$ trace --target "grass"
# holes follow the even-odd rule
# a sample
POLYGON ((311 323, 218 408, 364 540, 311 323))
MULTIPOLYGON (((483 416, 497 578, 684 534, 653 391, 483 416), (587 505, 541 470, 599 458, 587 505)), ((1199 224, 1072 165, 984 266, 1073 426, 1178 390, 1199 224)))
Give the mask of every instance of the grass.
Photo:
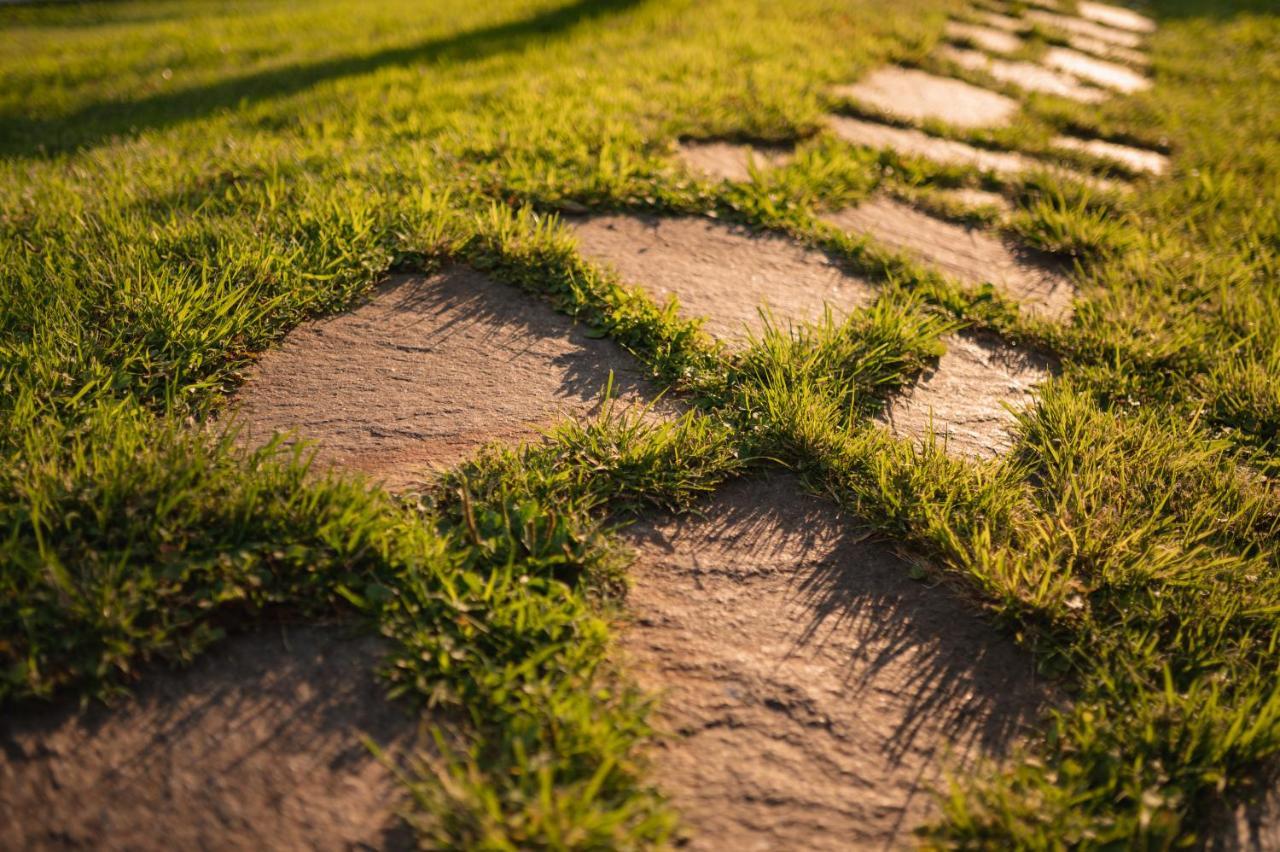
POLYGON ((1010 129, 957 137, 1038 154, 1057 131, 1154 144, 1172 151, 1174 172, 1126 194, 1091 192, 1047 174, 1008 181, 842 144, 821 129, 827 88, 888 60, 923 64, 955 2, 684 3, 677 0, 510 0, 493 4, 163 0, 0 9, 0 483, 0 703, 115 695, 152 661, 186 662, 272 606, 305 615, 345 611, 389 638, 388 689, 448 720, 449 759, 418 767, 409 819, 427 845, 475 848, 647 846, 669 838, 674 822, 638 758, 648 704, 608 662, 608 625, 627 564, 609 525, 639 510, 684 511, 724 480, 781 460, 849 511, 911 546, 1032 652, 1070 697, 1016 767, 959 781, 926 842, 964 846, 1167 848, 1205 837, 1215 808, 1249 795, 1280 750, 1280 691, 1274 676, 1280 629, 1276 474, 1280 472, 1280 211, 1274 189, 1280 182, 1280 15, 1264 0, 1158 0, 1152 91, 1093 107, 1033 96, 1010 129), (416 498, 399 500, 342 477, 308 477, 306 456, 240 451, 215 419, 253 356, 304 320, 353 305, 388 269, 433 270, 449 260, 471 263, 620 342, 690 407, 683 419, 655 424, 620 413, 559 428, 537 446, 487 449, 416 498), (767 333, 743 354, 728 354, 675 312, 581 260, 554 213, 582 207, 713 214, 819 246, 882 284, 878 304, 843 321, 767 333), (818 216, 881 189, 920 198, 957 185, 996 189, 1018 204, 1007 233, 1072 262, 1083 287, 1074 320, 1062 324, 1026 317, 990 289, 970 289, 879 246, 831 231, 818 216), (961 324, 1054 353, 1062 371, 1020 420, 1014 451, 1003 461, 976 465, 891 438, 869 420, 888 394, 917 375, 961 324), (746 139, 798 145, 794 163, 748 184, 712 184, 670 165, 671 145, 681 137, 746 139))

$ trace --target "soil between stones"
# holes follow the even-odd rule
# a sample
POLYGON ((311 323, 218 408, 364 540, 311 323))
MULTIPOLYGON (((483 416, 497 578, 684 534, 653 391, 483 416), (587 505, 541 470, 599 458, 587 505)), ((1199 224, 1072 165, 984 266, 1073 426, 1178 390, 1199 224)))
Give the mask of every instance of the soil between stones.
POLYGON ((396 489, 426 480, 432 468, 459 462, 483 442, 531 438, 560 416, 594 410, 612 369, 617 393, 624 402, 651 395, 637 363, 611 341, 588 339, 586 330, 535 299, 467 268, 457 267, 431 277, 399 276, 386 283, 368 303, 346 314, 304 326, 289 335, 282 347, 265 354, 236 398, 236 409, 246 428, 245 440, 262 443, 275 431, 293 430, 319 443, 316 462, 364 472, 396 489))
POLYGON ((702 518, 641 523, 628 533, 640 556, 631 570, 630 624, 622 633, 622 656, 643 687, 666 693, 655 722, 669 734, 652 749, 653 777, 683 815, 693 849, 845 849, 908 846, 912 830, 931 815, 945 768, 970 767, 978 757, 1002 758, 1034 719, 1044 697, 1033 676, 1031 660, 942 588, 929 588, 908 578, 910 566, 829 504, 801 493, 791 477, 731 483, 706 506, 702 518))
POLYGON ((0 849, 86 848, 119 849, 403 848, 412 845, 393 812, 402 797, 392 774, 360 741, 367 735, 395 758, 417 742, 417 725, 403 709, 387 700, 373 673, 382 648, 373 638, 345 638, 337 628, 269 629, 231 639, 183 672, 152 672, 135 696, 115 707, 96 706, 82 712, 64 703, 52 710, 23 709, 0 722, 0 849))
POLYGON ((581 254, 596 262, 614 266, 625 281, 643 287, 659 302, 676 295, 685 316, 706 318, 705 329, 719 338, 740 341, 747 330, 757 334, 763 327, 758 308, 767 306, 777 324, 816 320, 828 304, 836 315, 873 302, 876 293, 872 284, 845 272, 825 253, 808 249, 780 236, 759 234, 708 219, 607 215, 571 222, 579 240, 581 254))
POLYGON ((1011 445, 1009 430, 1015 419, 1007 407, 1017 410, 1031 401, 1033 388, 1051 376, 1051 364, 1040 356, 1014 348, 987 334, 961 334, 946 338, 947 350, 934 370, 928 372, 911 388, 891 400, 881 419, 898 435, 924 439, 931 429, 940 442, 945 438, 948 451, 973 458, 993 457, 1007 451, 1011 445))
POLYGON ((1045 258, 1014 250, 997 238, 982 231, 936 218, 899 202, 880 197, 824 217, 825 221, 847 232, 868 234, 889 247, 909 253, 972 285, 990 282, 1033 312, 1055 319, 1069 317, 1075 290, 1071 280, 1045 258))
POLYGON ((1010 98, 956 79, 936 76, 919 70, 892 66, 878 69, 856 83, 839 86, 833 90, 836 95, 853 99, 890 115, 917 122, 934 118, 959 127, 985 127, 1006 123, 1018 109, 1018 103, 1010 98))
POLYGON ((784 166, 791 158, 791 151, 778 147, 766 147, 720 141, 707 142, 684 142, 679 145, 678 156, 691 170, 722 180, 745 182, 751 179, 750 165, 754 163, 756 170, 762 170, 784 166))

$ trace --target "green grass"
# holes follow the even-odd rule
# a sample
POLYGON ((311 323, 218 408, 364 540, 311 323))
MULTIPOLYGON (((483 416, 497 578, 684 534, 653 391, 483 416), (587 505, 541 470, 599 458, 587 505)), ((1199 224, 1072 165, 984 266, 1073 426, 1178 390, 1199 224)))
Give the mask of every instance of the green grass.
POLYGON ((1169 846, 1194 842, 1219 802, 1244 797, 1280 750, 1278 538, 1280 447, 1280 15, 1266 2, 1157 1, 1153 91, 1091 107, 1033 96, 1011 128, 956 137, 1040 154, 1057 131, 1154 144, 1172 152, 1174 172, 1126 194, 1094 193, 1044 174, 1010 181, 842 144, 821 129, 828 88, 887 60, 926 64, 952 2, 681 2, 677 0, 511 0, 491 4, 167 0, 0 8, 0 703, 114 695, 154 661, 186 662, 269 607, 357 617, 389 639, 388 690, 448 718, 451 756, 411 775, 412 823, 429 846, 479 848, 647 846, 669 838, 674 823, 638 756, 648 704, 608 662, 609 624, 627 564, 609 525, 650 509, 684 511, 724 480, 781 461, 848 510, 927 557, 1002 629, 1020 638, 1069 698, 1014 770, 990 770, 957 784, 926 841, 960 846, 1169 846), (534 447, 487 449, 418 496, 394 498, 343 477, 307 477, 305 456, 239 451, 215 419, 252 357, 305 319, 349 307, 390 269, 430 269, 467 261, 626 346, 691 413, 662 425, 614 412, 595 422, 563 425, 534 447), (677 314, 580 259, 554 212, 584 207, 716 214, 821 247, 882 284, 878 304, 843 321, 767 333, 746 352, 729 355, 677 314), (997 189, 1019 205, 1006 232, 1075 264, 1083 295, 1069 324, 1029 318, 989 288, 970 289, 871 242, 832 232, 818 216, 881 189, 920 198, 956 185, 997 189), (1062 373, 1021 418, 1015 450, 1002 462, 974 464, 892 438, 868 418, 942 350, 945 333, 966 324, 1054 353, 1062 373), (691 136, 796 143, 795 162, 750 184, 716 185, 687 174, 669 160, 675 139, 691 136))

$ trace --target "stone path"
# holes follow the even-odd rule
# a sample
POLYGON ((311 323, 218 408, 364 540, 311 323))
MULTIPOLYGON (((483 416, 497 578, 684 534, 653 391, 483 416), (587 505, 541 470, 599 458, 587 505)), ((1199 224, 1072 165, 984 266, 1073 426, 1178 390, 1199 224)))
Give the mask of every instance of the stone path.
MULTIPOLYGON (((627 533, 638 554, 622 651, 643 685, 664 693, 653 777, 687 818, 689 848, 838 848, 905 845, 931 810, 945 772, 1005 757, 1047 700, 1027 656, 973 615, 972 605, 910 579, 914 569, 891 544, 871 539, 857 522, 779 477, 731 484, 688 519, 648 518, 627 533)), ((391 814, 399 795, 389 775, 356 741, 363 732, 400 754, 417 732, 368 678, 377 645, 301 630, 284 641, 268 634, 232 639, 185 674, 152 676, 136 701, 112 710, 70 708, 4 720, 0 781, 0 847, 90 844, 106 847, 288 846, 337 849, 402 843, 391 814)), ((391 488, 413 487, 490 440, 528 440, 557 418, 590 413, 611 372, 625 401, 654 395, 637 364, 612 342, 595 339, 537 299, 457 266, 433 276, 396 276, 353 312, 299 328, 254 367, 233 406, 249 443, 289 429, 317 442, 318 464, 365 473, 391 488)), ((670 296, 733 349, 762 329, 762 307, 783 326, 870 305, 878 289, 819 251, 706 218, 597 215, 570 220, 581 253, 662 302, 670 296)), ((1091 103, 1145 89, 1147 18, 1086 0, 1076 16, 1034 7, 1020 16, 990 10, 950 22, 936 58, 1026 91, 1046 92, 1091 103), (1039 64, 1016 59, 1032 26, 1053 27, 1072 45, 1048 50, 1039 64)), ((1068 171, 1060 159, 990 149, 934 135, 940 124, 960 129, 995 128, 1014 120, 1020 103, 1008 94, 917 69, 888 67, 836 88, 833 94, 864 116, 830 115, 830 132, 852 144, 974 168, 1002 181, 1044 168, 1104 187, 1109 183, 1068 171)), ((1013 413, 1053 371, 1050 361, 985 333, 949 336, 946 354, 911 387, 888 401, 881 423, 908 440, 939 434, 958 457, 990 458, 1008 450, 1013 413)), ((880 197, 824 214, 828 223, 940 271, 966 287, 993 284, 1035 318, 1068 322, 1075 290, 1067 272, 989 232, 941 219, 897 200, 880 197)), ((686 169, 715 179, 745 183, 755 172, 788 167, 791 151, 721 141, 683 142, 676 153, 686 169)), ((1161 153, 1062 135, 1054 150, 1116 161, 1132 173, 1162 174, 1169 166, 1161 153)), ((957 204, 1006 210, 1005 196, 967 189, 952 197, 957 204)))

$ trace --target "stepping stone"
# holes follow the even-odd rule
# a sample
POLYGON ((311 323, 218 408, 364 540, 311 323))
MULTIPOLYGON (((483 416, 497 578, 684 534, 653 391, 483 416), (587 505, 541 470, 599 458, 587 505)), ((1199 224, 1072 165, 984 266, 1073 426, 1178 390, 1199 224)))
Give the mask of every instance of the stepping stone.
POLYGON ((1252 799, 1232 806, 1225 802, 1215 807, 1206 841, 1202 847, 1209 852, 1271 852, 1280 848, 1280 784, 1277 780, 1273 762, 1271 769, 1265 770, 1261 788, 1252 799))
POLYGON ((397 762, 417 745, 416 722, 389 700, 373 672, 382 652, 382 643, 370 638, 345 638, 335 629, 308 627, 268 630, 227 640, 182 672, 152 671, 130 699, 108 708, 97 704, 83 711, 74 700, 7 711, 0 728, 0 848, 204 849, 211 848, 352 849, 410 845, 394 813, 404 797, 392 771, 371 754, 360 739, 367 735, 397 762))
POLYGON ((675 295, 686 317, 705 317, 704 329, 718 338, 741 342, 748 332, 759 333, 763 327, 758 309, 767 305, 777 323, 812 321, 821 317, 826 304, 838 315, 874 301, 875 289, 870 283, 845 272, 825 253, 808 249, 780 236, 759 234, 708 219, 690 217, 670 218, 612 215, 571 222, 584 257, 616 268, 624 281, 643 287, 660 304, 675 295))
POLYGON ((1013 207, 1002 194, 968 187, 940 191, 940 196, 952 202, 970 208, 983 208, 994 207, 1004 214, 1012 213, 1013 207))
POLYGON ((698 516, 636 524, 626 533, 638 552, 627 601, 632 623, 621 632, 621 655, 643 688, 663 694, 654 723, 668 735, 650 748, 654 779, 683 817, 692 850, 904 848, 915 844, 914 829, 937 815, 933 791, 946 788, 945 770, 963 771, 979 758, 1002 759, 1032 726, 1043 701, 1030 658, 944 588, 910 581, 911 566, 828 502, 806 495, 792 478, 781 476, 767 480, 737 481, 723 488, 698 516))
POLYGON ((948 165, 971 166, 980 170, 1003 176, 1008 176, 1038 168, 1042 165, 1033 159, 1017 153, 982 149, 961 142, 934 137, 915 129, 900 128, 838 115, 828 115, 828 122, 837 136, 851 143, 873 148, 892 149, 903 155, 920 157, 948 165))
POLYGON ((1099 40, 1113 45, 1133 49, 1140 48, 1144 39, 1138 34, 1105 26, 1089 20, 1035 9, 1026 12, 1026 18, 1033 22, 1053 27, 1069 35, 1079 35, 1099 40))
POLYGON ((1052 171, 1074 181, 1099 189, 1114 190, 1121 186, 1114 182, 1070 171, 1058 166, 1014 152, 987 150, 956 141, 937 138, 915 129, 900 128, 838 115, 827 115, 827 121, 833 132, 839 137, 850 143, 867 147, 893 150, 901 155, 925 158, 944 165, 967 166, 1002 177, 1011 177, 1030 171, 1052 171))
POLYGON ((1077 34, 1068 36, 1067 41, 1072 48, 1110 60, 1123 62, 1141 68, 1146 68, 1150 66, 1150 58, 1140 50, 1118 46, 1105 41, 1077 34))
POLYGON ((1046 52, 1043 60, 1048 66, 1084 79, 1098 85, 1128 94, 1149 89, 1152 83, 1148 78, 1123 65, 1094 58, 1074 50, 1052 46, 1046 52))
POLYGON ((974 287, 988 281, 1006 295, 1020 302, 1033 313, 1057 320, 1070 316, 1075 289, 1070 279, 1044 257, 1014 250, 993 235, 931 216, 902 203, 886 198, 875 198, 825 217, 824 221, 846 232, 869 235, 882 244, 915 257, 974 287))
POLYGON ((1008 30, 956 21, 948 21, 945 30, 946 36, 952 39, 967 41, 984 50, 995 53, 1015 53, 1023 47, 1023 41, 1008 30))
POLYGON ((620 399, 634 401, 649 394, 638 364, 611 341, 589 339, 587 330, 530 296, 461 266, 433 276, 398 276, 379 289, 372 300, 354 311, 296 329, 279 348, 264 354, 234 402, 251 443, 262 443, 275 431, 295 430, 318 443, 317 463, 360 471, 395 489, 421 484, 438 468, 460 462, 484 442, 532 439, 557 419, 592 412, 613 370, 620 399))
POLYGON ((953 335, 946 340, 947 350, 934 370, 924 375, 913 388, 892 399, 882 419, 898 435, 924 439, 931 429, 940 441, 945 437, 949 452, 973 458, 993 457, 1007 451, 1013 445, 1008 431, 1015 420, 1007 406, 1017 410, 1031 402, 1033 387, 1050 377, 1050 365, 1044 358, 1013 348, 987 335, 953 335))
POLYGON ((1071 75, 1058 72, 1031 62, 996 59, 977 51, 944 45, 937 49, 936 55, 967 69, 987 73, 1000 82, 1010 84, 1026 90, 1059 96, 1086 103, 1097 103, 1108 98, 1108 93, 1098 88, 1086 85, 1071 75))
POLYGON ((849 98, 898 118, 916 122, 934 119, 959 127, 985 127, 1006 123, 1018 109, 1017 101, 956 79, 936 76, 919 70, 896 67, 886 67, 875 71, 856 83, 836 87, 834 93, 841 97, 849 98))
POLYGON ((763 170, 785 166, 793 156, 789 150, 778 147, 765 147, 719 141, 703 142, 690 141, 679 143, 678 156, 690 170, 725 181, 746 182, 751 179, 750 165, 754 163, 757 170, 763 170))
POLYGON ((1106 26, 1138 33, 1149 34, 1155 31, 1156 25, 1153 20, 1129 9, 1088 0, 1078 0, 1077 11, 1080 16, 1106 26))
POLYGON ((1051 144, 1055 147, 1080 152, 1119 163, 1134 172, 1161 175, 1167 172, 1169 164, 1168 157, 1158 152, 1097 139, 1084 139, 1068 136, 1059 136, 1054 138, 1051 144))
POLYGON ((979 18, 989 27, 1011 33, 1020 33, 1030 28, 1027 24, 1019 18, 995 12, 986 11, 979 14, 979 18))

